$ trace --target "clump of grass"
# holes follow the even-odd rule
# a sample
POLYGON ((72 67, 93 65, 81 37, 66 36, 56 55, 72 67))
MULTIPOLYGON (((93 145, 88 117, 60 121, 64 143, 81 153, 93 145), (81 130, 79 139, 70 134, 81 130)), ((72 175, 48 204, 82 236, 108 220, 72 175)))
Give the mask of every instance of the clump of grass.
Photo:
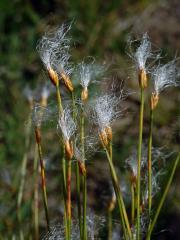
MULTIPOLYGON (((72 25, 63 25, 54 32, 46 33, 39 42, 37 48, 52 85, 55 89, 56 93, 58 114, 56 114, 57 129, 60 140, 60 152, 62 152, 61 166, 62 187, 64 206, 64 222, 60 226, 55 228, 50 225, 44 162, 43 163, 41 128, 42 121, 46 121, 46 115, 47 99, 49 95, 48 89, 44 88, 41 97, 41 106, 34 104, 33 111, 33 119, 36 143, 37 143, 40 162, 44 207, 45 211, 48 233, 44 239, 66 239, 68 240, 77 238, 82 240, 95 239, 99 234, 95 224, 96 218, 87 215, 88 202, 87 179, 88 174, 86 150, 89 146, 86 141, 89 126, 96 127, 96 135, 100 144, 103 149, 107 159, 113 188, 113 196, 107 207, 108 217, 108 240, 113 239, 113 225, 112 216, 117 202, 119 213, 119 220, 121 224, 121 230, 123 238, 127 240, 139 240, 143 238, 150 239, 152 233, 171 183, 179 161, 179 152, 175 161, 164 191, 157 206, 153 206, 152 201, 155 193, 159 187, 157 179, 161 173, 155 171, 154 165, 156 158, 152 144, 154 111, 158 103, 160 93, 167 87, 180 85, 177 79, 177 70, 175 65, 175 61, 155 67, 151 68, 151 79, 148 75, 150 71, 147 64, 154 58, 154 53, 152 53, 152 45, 147 34, 144 34, 137 48, 131 56, 135 62, 139 84, 140 94, 139 131, 138 146, 137 151, 132 154, 125 162, 128 167, 130 178, 131 216, 128 215, 126 196, 123 192, 124 183, 121 177, 117 173, 113 156, 113 127, 112 123, 121 116, 123 117, 121 105, 123 98, 122 90, 115 94, 112 90, 99 94, 98 90, 95 99, 91 99, 91 95, 89 89, 90 84, 100 80, 104 76, 106 69, 103 65, 97 64, 93 57, 89 62, 84 61, 76 65, 72 63, 70 51, 71 49, 71 40, 69 33, 72 25), (144 147, 143 142, 143 126, 145 99, 145 95, 152 81, 154 88, 150 98, 150 122, 148 148, 144 147), (76 221, 76 213, 74 209, 72 198, 72 176, 75 172, 76 178, 76 202, 78 213, 78 221, 76 221), (73 76, 79 80, 79 87, 73 84, 73 76), (74 160, 76 163, 76 168, 71 167, 74 160), (152 214, 152 206, 156 209, 155 214, 152 214), (62 86, 66 90, 62 95, 62 86)), ((35 230, 38 233, 37 220, 35 230)), ((98 145, 96 145, 95 152, 98 152, 98 145)), ((29 98, 30 104, 33 99, 29 98)), ((34 171, 38 170, 34 167, 34 171)))

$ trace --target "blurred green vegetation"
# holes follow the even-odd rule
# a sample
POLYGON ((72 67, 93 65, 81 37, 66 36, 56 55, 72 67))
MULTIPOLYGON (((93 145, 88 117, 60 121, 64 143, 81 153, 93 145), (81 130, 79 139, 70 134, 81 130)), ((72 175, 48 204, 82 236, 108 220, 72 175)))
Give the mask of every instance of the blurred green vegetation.
MULTIPOLYGON (((73 21, 72 38, 75 43, 71 53, 75 63, 87 56, 95 56, 100 60, 104 60, 113 66, 112 73, 116 75, 117 81, 125 79, 126 88, 137 89, 137 83, 133 78, 132 64, 128 58, 127 53, 127 41, 130 35, 138 36, 147 31, 155 45, 163 49, 163 52, 168 53, 165 59, 170 59, 175 56, 178 45, 179 30, 176 26, 178 15, 176 10, 179 3, 175 0, 171 1, 159 1, 141 0, 137 1, 129 0, 109 0, 105 1, 99 0, 54 0, 50 1, 46 0, 12 0, 12 1, 0 0, 0 7, 0 83, 0 113, 1 117, 0 128, 0 166, 1 170, 0 179, 0 185, 1 189, 0 198, 2 213, 0 208, 0 219, 1 217, 0 230, 3 234, 8 228, 10 232, 17 227, 13 221, 16 217, 15 208, 16 201, 12 203, 11 200, 15 198, 19 169, 24 149, 24 129, 29 111, 23 93, 24 88, 28 83, 32 88, 42 81, 42 67, 36 49, 37 41, 47 28, 47 26, 56 26, 69 21, 73 21), (160 29, 164 23, 167 28, 160 29), (165 17, 166 23, 162 22, 165 17)), ((163 96, 160 105, 159 110, 156 114, 155 135, 155 142, 158 146, 167 145, 173 151, 179 149, 180 138, 179 134, 180 124, 178 117, 180 115, 178 90, 168 90, 163 96)), ((127 156, 131 145, 135 144, 134 136, 137 136, 137 126, 138 119, 137 114, 139 103, 137 97, 133 94, 127 102, 128 109, 130 112, 120 124, 120 129, 115 137, 115 158, 120 160, 127 156), (121 149, 121 155, 118 155, 118 149, 121 149)), ((148 111, 147 109, 145 121, 145 137, 147 137, 148 131, 148 111)), ((26 207, 24 215, 29 214, 26 207)))

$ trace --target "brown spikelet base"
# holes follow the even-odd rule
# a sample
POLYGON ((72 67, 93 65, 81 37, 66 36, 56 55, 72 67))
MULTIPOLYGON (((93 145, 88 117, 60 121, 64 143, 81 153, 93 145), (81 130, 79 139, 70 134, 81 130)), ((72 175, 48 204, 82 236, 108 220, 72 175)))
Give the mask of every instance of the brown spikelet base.
POLYGON ((156 93, 152 93, 151 98, 150 107, 151 105, 151 110, 154 110, 156 107, 159 101, 159 95, 156 93))
POLYGON ((86 176, 86 167, 84 163, 82 161, 78 160, 79 172, 82 174, 80 175, 86 176))
POLYGON ((81 99, 82 101, 86 101, 88 98, 88 89, 86 88, 84 88, 81 93, 81 99))
POLYGON ((67 88, 70 92, 73 92, 74 89, 72 83, 70 79, 65 73, 61 73, 61 76, 67 88))
POLYGON ((107 134, 105 130, 101 130, 101 133, 100 131, 99 136, 103 146, 108 146, 109 141, 108 140, 107 134))
POLYGON ((147 81, 148 83, 147 79, 148 81, 146 71, 144 69, 140 69, 142 70, 139 70, 139 82, 140 88, 144 89, 145 88, 147 87, 147 81))
POLYGON ((68 159, 72 159, 73 155, 73 144, 69 141, 67 140, 65 143, 65 147, 66 155, 68 159))
POLYGON ((51 67, 49 70, 48 68, 48 74, 50 79, 54 86, 56 86, 57 85, 59 80, 58 75, 51 67))

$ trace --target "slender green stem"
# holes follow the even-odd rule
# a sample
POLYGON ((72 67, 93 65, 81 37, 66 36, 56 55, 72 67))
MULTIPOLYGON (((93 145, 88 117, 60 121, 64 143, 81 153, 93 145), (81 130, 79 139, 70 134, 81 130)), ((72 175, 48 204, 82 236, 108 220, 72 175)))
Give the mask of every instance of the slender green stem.
POLYGON ((109 152, 111 160, 112 161, 113 161, 112 154, 112 138, 109 144, 109 152))
MULTIPOLYGON (((81 205, 80 188, 80 179, 79 166, 77 161, 75 164, 76 183, 76 192, 77 204, 78 218, 79 224, 80 238, 82 238, 82 232, 81 219, 82 221, 81 216, 81 205)), ((73 113, 73 119, 76 123, 76 112, 75 97, 73 92, 71 92, 72 103, 73 113)))
POLYGON ((163 205, 168 192, 172 181, 177 167, 179 162, 180 156, 180 152, 179 152, 177 157, 172 168, 172 170, 169 178, 164 191, 159 203, 159 204, 156 211, 155 210, 155 215, 150 226, 146 239, 146 240, 150 240, 152 231, 153 231, 155 225, 158 218, 160 212, 163 205))
POLYGON ((46 219, 47 227, 48 231, 50 230, 49 219, 48 208, 47 197, 46 182, 45 172, 44 163, 42 156, 42 148, 40 143, 41 142, 37 143, 38 147, 38 151, 40 163, 41 177, 42 186, 43 198, 44 207, 46 219))
POLYGON ((38 180, 36 180, 34 188, 34 239, 37 240, 39 239, 39 216, 38 203, 39 199, 38 188, 38 180))
MULTIPOLYGON (((21 228, 21 220, 22 222, 21 215, 21 208, 23 196, 25 181, 27 168, 28 152, 30 142, 31 124, 31 116, 29 116, 28 120, 28 124, 26 125, 25 132, 25 150, 22 161, 21 167, 21 171, 20 176, 21 174, 20 181, 18 194, 17 201, 17 214, 18 220, 20 227, 21 228)), ((22 229, 21 229, 20 230, 20 235, 22 239, 23 235, 22 229)))
POLYGON ((110 210, 108 210, 108 240, 112 240, 112 211, 110 210))
POLYGON ((67 206, 66 201, 67 197, 66 184, 66 166, 65 151, 65 146, 63 142, 62 147, 63 152, 62 155, 63 153, 62 158, 62 164, 61 168, 62 174, 61 173, 62 183, 62 189, 63 197, 64 213, 64 220, 65 232, 66 240, 68 235, 68 230, 67 215, 67 206))
POLYGON ((118 180, 113 163, 108 151, 106 148, 107 147, 104 147, 109 164, 112 180, 114 188, 115 191, 118 204, 121 218, 122 222, 123 230, 126 237, 126 230, 127 228, 128 238, 125 239, 132 239, 132 235, 128 218, 126 210, 123 199, 122 195, 118 181, 118 180))
POLYGON ((132 226, 134 224, 134 220, 135 210, 135 193, 133 184, 131 184, 131 220, 132 226))
POLYGON ((82 237, 82 233, 81 220, 81 208, 80 193, 80 178, 79 169, 78 162, 76 162, 76 167, 75 165, 76 169, 76 187, 77 195, 76 193, 77 198, 77 202, 78 214, 79 227, 80 233, 80 237, 82 237))
POLYGON ((70 240, 71 238, 71 159, 66 160, 68 161, 67 168, 67 208, 66 206, 67 210, 67 239, 70 240))
POLYGON ((141 190, 141 168, 142 150, 142 140, 143 128, 143 124, 144 106, 144 90, 145 89, 141 88, 141 100, 140 111, 139 128, 139 135, 138 152, 138 161, 137 178, 137 240, 139 240, 141 239, 140 234, 141 229, 140 228, 140 208, 141 190))
POLYGON ((152 199, 152 138, 153 122, 153 111, 151 108, 150 115, 150 128, 149 133, 148 150, 148 205, 149 217, 151 213, 152 199))
MULTIPOLYGON (((62 170, 63 192, 64 209, 64 215, 65 231, 65 235, 67 238, 69 233, 68 229, 69 221, 68 223, 67 210, 67 205, 66 201, 67 197, 66 189, 67 185, 66 178, 67 180, 66 167, 65 150, 65 146, 63 142, 63 149, 62 166, 62 170)), ((61 94, 59 86, 59 80, 56 85, 56 91, 57 99, 58 111, 60 117, 63 113, 63 107, 62 103, 61 94)))
POLYGON ((83 176, 83 240, 86 240, 87 238, 87 231, 86 220, 86 216, 87 200, 87 185, 86 180, 86 176, 87 175, 83 176))
POLYGON ((34 181, 34 201, 33 205, 34 219, 34 239, 37 240, 39 239, 39 212, 38 203, 39 199, 38 188, 38 184, 39 180, 38 175, 38 148, 37 143, 35 147, 34 158, 34 167, 33 165, 34 171, 33 177, 34 181))
POLYGON ((66 174, 67 176, 66 171, 66 166, 65 151, 65 146, 63 142, 63 149, 62 164, 62 169, 63 183, 63 188, 66 196, 66 189, 67 185, 66 181, 67 177, 66 174))
MULTIPOLYGON (((86 213, 87 197, 87 192, 86 179, 86 175, 82 177, 83 183, 83 221, 82 234, 83 238, 81 239, 85 240, 87 239, 87 235, 86 220, 86 213)), ((82 110, 81 119, 81 146, 82 156, 82 160, 84 163, 85 165, 85 152, 84 143, 85 145, 84 141, 85 137, 84 139, 84 124, 85 126, 84 117, 84 113, 82 110)))

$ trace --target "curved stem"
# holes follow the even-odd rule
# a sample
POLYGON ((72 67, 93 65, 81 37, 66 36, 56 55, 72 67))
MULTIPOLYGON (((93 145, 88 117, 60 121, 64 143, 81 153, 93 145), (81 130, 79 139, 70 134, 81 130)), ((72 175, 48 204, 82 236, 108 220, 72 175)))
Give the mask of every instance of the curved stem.
POLYGON ((34 236, 35 240, 38 240, 39 238, 39 213, 38 202, 39 198, 38 185, 39 180, 38 175, 38 150, 37 143, 35 147, 34 158, 34 168, 33 166, 34 170, 34 202, 33 206, 35 207, 33 207, 34 213, 34 236))
POLYGON ((155 213, 155 215, 150 226, 146 239, 146 240, 150 240, 152 231, 153 231, 155 225, 158 218, 160 212, 163 205, 168 192, 172 181, 178 164, 179 162, 180 156, 180 152, 179 152, 177 157, 172 168, 172 170, 169 178, 164 191, 159 203, 159 204, 155 213))
POLYGON ((104 145, 104 149, 106 153, 106 154, 109 164, 112 180, 114 188, 115 191, 118 204, 121 218, 122 222, 123 230, 126 237, 126 228, 129 238, 127 239, 132 239, 132 235, 130 226, 126 210, 123 199, 122 195, 118 181, 118 180, 113 163, 108 151, 104 145))

